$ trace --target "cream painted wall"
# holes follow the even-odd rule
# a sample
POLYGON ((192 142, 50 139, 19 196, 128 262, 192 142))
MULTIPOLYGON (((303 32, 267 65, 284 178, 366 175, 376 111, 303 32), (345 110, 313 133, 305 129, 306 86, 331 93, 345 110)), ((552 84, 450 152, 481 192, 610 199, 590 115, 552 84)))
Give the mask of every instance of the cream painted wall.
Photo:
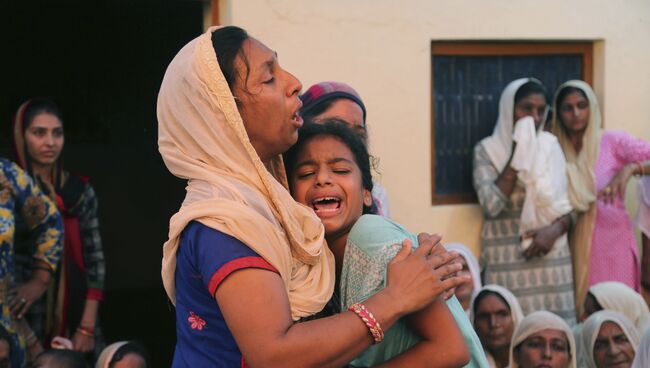
POLYGON ((346 81, 358 90, 367 105, 371 152, 380 157, 380 180, 388 190, 393 217, 413 231, 440 232, 448 242, 460 241, 478 250, 481 213, 477 205, 432 206, 430 192, 431 114, 430 107, 431 89, 430 44, 432 40, 582 40, 595 41, 595 88, 603 106, 606 128, 623 130, 650 141, 650 0, 625 1, 605 0, 546 1, 470 0, 443 1, 423 0, 390 1, 386 0, 331 0, 309 1, 287 0, 220 0, 221 24, 240 26, 278 52, 281 64, 301 79, 305 87, 324 80, 346 81))

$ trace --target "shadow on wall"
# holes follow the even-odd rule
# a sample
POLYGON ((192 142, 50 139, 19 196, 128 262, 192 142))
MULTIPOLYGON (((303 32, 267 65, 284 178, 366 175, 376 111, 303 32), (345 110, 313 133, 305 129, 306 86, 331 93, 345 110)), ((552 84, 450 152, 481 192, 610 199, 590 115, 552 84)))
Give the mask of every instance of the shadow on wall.
POLYGON ((66 131, 65 165, 70 171, 89 176, 98 194, 101 226, 107 264, 106 299, 101 310, 102 322, 108 342, 125 339, 138 339, 149 349, 155 366, 169 366, 175 341, 174 312, 168 303, 160 282, 161 247, 167 236, 169 218, 179 207, 183 197, 185 183, 168 173, 157 150, 157 124, 155 112, 157 93, 166 67, 178 50, 202 31, 202 2, 193 0, 101 0, 93 1, 3 1, 0 5, 0 37, 3 55, 0 70, 0 155, 10 157, 11 117, 21 102, 32 96, 47 96, 56 101, 63 111, 66 131))

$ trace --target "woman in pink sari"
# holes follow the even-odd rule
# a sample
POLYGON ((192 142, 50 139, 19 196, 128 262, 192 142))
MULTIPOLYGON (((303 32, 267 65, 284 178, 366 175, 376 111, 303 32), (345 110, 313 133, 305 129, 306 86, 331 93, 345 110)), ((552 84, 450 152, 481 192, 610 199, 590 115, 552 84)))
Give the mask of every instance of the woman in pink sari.
POLYGON ((629 179, 634 175, 640 176, 650 174, 650 143, 619 131, 602 131, 601 126, 601 115, 596 97, 591 87, 583 81, 573 80, 565 83, 558 88, 554 100, 552 131, 558 138, 566 157, 570 201, 578 216, 570 240, 573 258, 576 288, 576 306, 581 309, 589 286, 605 281, 619 281, 639 292, 640 281, 639 256, 631 221, 624 206, 624 192, 629 179))

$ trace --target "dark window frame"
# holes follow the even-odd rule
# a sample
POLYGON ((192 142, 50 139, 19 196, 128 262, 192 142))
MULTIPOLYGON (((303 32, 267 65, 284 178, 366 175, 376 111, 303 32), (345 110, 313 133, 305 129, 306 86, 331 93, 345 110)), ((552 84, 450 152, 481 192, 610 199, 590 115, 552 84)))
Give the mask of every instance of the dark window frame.
MULTIPOLYGON (((436 56, 524 56, 547 55, 582 55, 582 79, 593 86, 593 42, 587 41, 518 41, 514 42, 496 41, 431 41, 431 60, 436 56)), ((435 122, 435 96, 434 91, 435 71, 432 63, 431 82, 431 184, 432 205, 467 204, 477 203, 476 193, 436 194, 436 171, 435 122)))

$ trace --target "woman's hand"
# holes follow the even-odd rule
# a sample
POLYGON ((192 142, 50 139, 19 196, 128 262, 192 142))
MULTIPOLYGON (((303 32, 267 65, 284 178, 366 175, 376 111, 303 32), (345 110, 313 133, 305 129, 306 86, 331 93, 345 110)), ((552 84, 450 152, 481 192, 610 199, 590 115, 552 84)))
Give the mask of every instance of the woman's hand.
POLYGON ((391 295, 391 299, 401 303, 401 313, 406 314, 419 310, 428 305, 447 291, 454 288, 464 282, 468 282, 469 276, 458 276, 454 274, 462 269, 462 264, 453 261, 459 256, 456 252, 446 252, 439 254, 431 254, 437 244, 432 241, 427 241, 420 245, 415 251, 411 253, 412 245, 411 240, 405 240, 402 249, 393 259, 388 266, 385 291, 391 295))
POLYGON ((633 174, 635 169, 635 164, 628 164, 621 169, 614 177, 598 194, 598 198, 602 200, 607 204, 613 204, 617 197, 623 199, 625 194, 625 190, 628 182, 630 178, 633 174))
POLYGON ((95 346, 95 340, 94 336, 91 336, 84 334, 77 330, 73 336, 72 341, 74 350, 82 353, 86 353, 94 350, 95 346))
POLYGON ((34 302, 41 297, 48 287, 48 283, 44 283, 40 280, 34 278, 29 281, 16 287, 15 294, 12 299, 9 306, 11 313, 19 319, 21 319, 29 309, 34 302))
POLYGON ((525 239, 532 238, 532 244, 523 252, 523 256, 528 260, 534 257, 542 257, 550 252, 556 240, 561 234, 556 227, 558 223, 553 223, 553 224, 534 230, 529 231, 524 234, 522 238, 525 239))

